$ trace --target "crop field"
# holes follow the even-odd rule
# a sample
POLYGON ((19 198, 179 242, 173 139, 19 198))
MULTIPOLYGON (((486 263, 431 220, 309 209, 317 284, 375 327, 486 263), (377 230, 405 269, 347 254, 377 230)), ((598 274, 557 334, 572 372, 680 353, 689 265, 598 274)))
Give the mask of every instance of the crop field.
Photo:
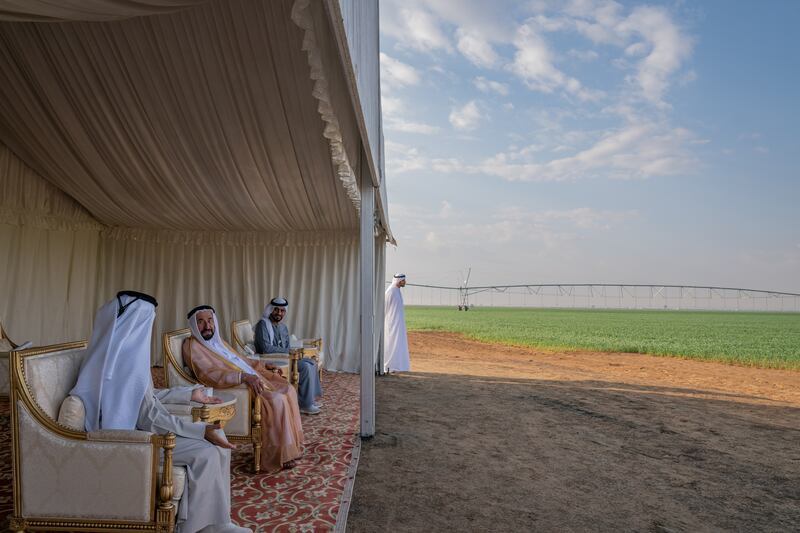
POLYGON ((478 307, 465 312, 448 307, 407 306, 405 310, 408 330, 455 332, 480 341, 532 347, 642 353, 721 361, 739 365, 769 368, 800 369, 800 314, 692 311, 557 309, 478 307))

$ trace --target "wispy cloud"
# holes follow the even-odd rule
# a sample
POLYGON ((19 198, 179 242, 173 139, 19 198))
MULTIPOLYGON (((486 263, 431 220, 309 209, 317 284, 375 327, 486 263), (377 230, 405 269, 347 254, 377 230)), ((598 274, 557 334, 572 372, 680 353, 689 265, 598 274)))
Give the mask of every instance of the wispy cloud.
POLYGON ((509 94, 509 90, 508 85, 494 80, 490 80, 482 76, 479 76, 473 79, 473 83, 476 88, 482 92, 487 93, 493 92, 505 96, 509 94))
POLYGON ((581 61, 588 62, 593 61, 599 58, 599 54, 593 50, 583 50, 571 49, 567 52, 567 56, 575 58, 581 61))
POLYGON ((572 145, 585 143, 590 135, 582 131, 562 131, 557 139, 561 144, 534 144, 521 147, 512 146, 478 162, 470 162, 457 158, 432 158, 416 152, 416 157, 421 167, 440 173, 481 174, 498 177, 508 181, 552 182, 602 178, 620 180, 687 174, 692 172, 698 163, 689 148, 697 139, 690 131, 660 123, 643 123, 628 125, 615 131, 605 132, 590 140, 585 148, 577 149, 572 145))
POLYGON ((453 127, 459 130, 463 130, 467 131, 475 129, 484 117, 480 110, 476 101, 473 100, 460 107, 453 108, 449 116, 449 120, 453 127))
POLYGON ((459 28, 456 33, 457 37, 457 48, 468 60, 479 67, 487 68, 491 68, 498 64, 500 59, 490 43, 480 35, 474 32, 459 28))
POLYGON ((532 210, 518 206, 504 207, 492 210, 483 216, 480 222, 476 222, 469 211, 458 209, 445 199, 435 208, 397 204, 392 205, 392 217, 402 229, 404 238, 430 250, 441 250, 486 247, 489 243, 502 245, 513 241, 517 246, 534 245, 555 248, 569 242, 588 237, 594 234, 606 232, 637 219, 640 214, 635 210, 616 211, 583 207, 561 210, 532 210))
POLYGON ((565 91, 583 101, 593 101, 602 98, 603 92, 585 88, 580 81, 565 74, 554 65, 552 52, 540 33, 536 23, 530 21, 518 28, 514 43, 516 51, 510 70, 520 78, 530 89, 546 93, 550 93, 558 89, 565 91))
POLYGON ((664 97, 673 76, 681 67, 692 51, 692 40, 681 32, 663 7, 636 7, 629 17, 615 27, 621 36, 631 35, 642 39, 630 45, 626 51, 634 50, 630 55, 643 56, 637 65, 637 72, 633 79, 640 88, 643 95, 648 101, 659 106, 665 106, 664 97))
MULTIPOLYGON (((499 153, 483 161, 477 168, 481 172, 512 181, 565 181, 591 178, 636 179, 679 174, 688 172, 694 167, 694 159, 688 150, 688 143, 694 138, 689 131, 681 128, 673 128, 657 123, 631 124, 603 135, 588 147, 568 156, 544 160, 536 154, 513 150, 499 153)), ((559 152, 557 145, 551 152, 559 152)))
POLYGON ((435 15, 421 2, 404 2, 393 6, 392 10, 387 12, 384 16, 389 16, 392 20, 384 19, 385 23, 381 25, 383 32, 395 38, 401 48, 405 48, 423 52, 431 52, 439 50, 452 51, 452 44, 450 39, 443 28, 441 19, 435 15))
POLYGON ((431 135, 439 132, 440 128, 437 126, 419 122, 408 121, 394 117, 389 117, 385 123, 385 127, 390 130, 408 133, 414 133, 426 135, 431 135))
POLYGON ((398 60, 382 52, 380 55, 381 79, 384 88, 389 88, 400 87, 419 84, 421 78, 419 73, 415 67, 398 60))

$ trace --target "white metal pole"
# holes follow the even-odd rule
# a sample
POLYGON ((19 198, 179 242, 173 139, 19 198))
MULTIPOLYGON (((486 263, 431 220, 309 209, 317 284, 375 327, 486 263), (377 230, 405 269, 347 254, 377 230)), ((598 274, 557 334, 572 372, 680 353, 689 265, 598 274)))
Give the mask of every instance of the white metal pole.
POLYGON ((360 188, 361 197, 360 208, 360 344, 361 366, 361 414, 360 433, 362 437, 372 437, 375 432, 375 376, 374 315, 375 285, 375 239, 374 235, 375 191, 367 165, 361 165, 360 188))

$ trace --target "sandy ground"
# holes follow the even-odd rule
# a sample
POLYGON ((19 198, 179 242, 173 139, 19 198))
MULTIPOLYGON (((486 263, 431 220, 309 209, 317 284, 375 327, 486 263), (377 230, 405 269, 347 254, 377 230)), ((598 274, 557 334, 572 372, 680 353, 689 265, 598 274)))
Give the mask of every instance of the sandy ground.
POLYGON ((377 379, 377 436, 364 441, 348 523, 349 532, 398 531, 800 531, 800 372, 751 369, 704 362, 618 353, 556 352, 489 345, 438 332, 410 334, 413 372, 377 379))

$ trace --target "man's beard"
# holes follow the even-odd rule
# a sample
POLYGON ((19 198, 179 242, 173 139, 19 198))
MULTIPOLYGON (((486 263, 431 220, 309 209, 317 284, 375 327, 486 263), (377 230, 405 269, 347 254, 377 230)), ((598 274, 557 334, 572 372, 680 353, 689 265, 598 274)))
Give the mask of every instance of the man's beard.
POLYGON ((271 315, 270 318, 271 321, 275 323, 279 323, 282 319, 283 317, 279 315, 271 315))
POLYGON ((201 336, 202 336, 204 340, 209 340, 214 337, 212 336, 214 335, 213 331, 209 330, 204 330, 201 332, 201 336))

